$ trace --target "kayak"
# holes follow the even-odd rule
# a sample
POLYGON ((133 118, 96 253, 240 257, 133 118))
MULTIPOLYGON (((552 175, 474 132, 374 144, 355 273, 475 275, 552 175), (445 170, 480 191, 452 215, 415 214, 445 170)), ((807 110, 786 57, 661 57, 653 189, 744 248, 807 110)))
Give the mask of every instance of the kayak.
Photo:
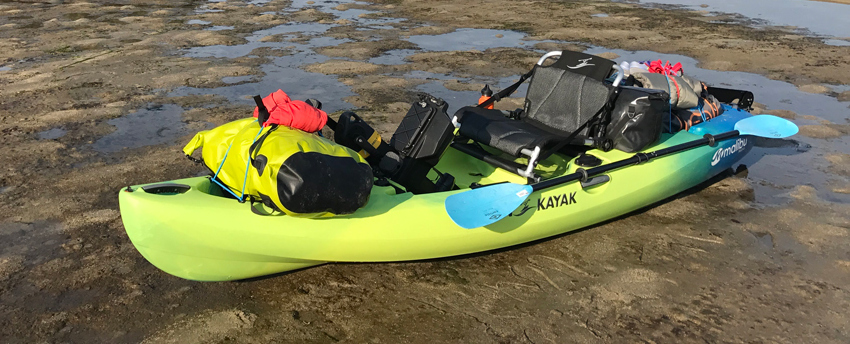
MULTIPOLYGON (((754 145, 753 136, 742 135, 734 138, 606 172, 599 183, 572 182, 534 192, 514 211, 498 222, 472 229, 461 228, 446 214, 445 201, 447 197, 466 191, 475 183, 483 185, 505 182, 527 184, 526 179, 450 148, 442 156, 435 169, 453 174, 460 190, 422 194, 400 193, 391 185, 373 187, 368 204, 349 215, 314 219, 293 217, 280 214, 260 215, 250 209, 254 205, 238 202, 205 176, 127 187, 119 192, 120 211, 126 232, 137 250, 156 267, 170 274, 189 280, 208 281, 236 280, 272 274, 333 262, 385 262, 419 260, 461 255, 503 248, 583 228, 659 202, 686 190, 735 165, 754 145)), ((748 112, 728 107, 723 115, 674 134, 663 134, 659 141, 643 151, 653 151, 700 139, 705 135, 731 131, 739 120, 751 117, 748 112)), ((546 180, 573 173, 579 168, 576 158, 558 153, 539 163, 538 171, 546 180)), ((593 149, 585 152, 600 159, 603 165, 629 158, 635 155, 615 150, 605 152, 593 149)))

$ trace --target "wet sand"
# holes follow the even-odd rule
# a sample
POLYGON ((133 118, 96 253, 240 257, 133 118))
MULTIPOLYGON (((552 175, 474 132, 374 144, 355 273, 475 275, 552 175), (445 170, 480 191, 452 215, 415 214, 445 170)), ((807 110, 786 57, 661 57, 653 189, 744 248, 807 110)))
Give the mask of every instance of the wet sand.
MULTIPOLYGON (((850 340, 848 231, 850 227, 850 130, 848 94, 850 47, 825 45, 823 39, 780 28, 753 28, 744 20, 724 21, 696 10, 671 10, 609 1, 543 2, 488 1, 487 6, 451 1, 377 1, 366 3, 327 3, 320 1, 236 1, 219 2, 150 0, 129 2, 0 2, 0 162, 0 343, 60 342, 239 343, 416 342, 714 342, 843 343, 850 340), (194 132, 249 115, 251 94, 268 94, 280 87, 298 99, 317 96, 331 113, 353 109, 385 134, 391 133, 417 91, 426 91, 447 99, 455 108, 475 100, 484 83, 504 88, 536 61, 542 50, 584 49, 616 59, 657 52, 694 59, 692 69, 700 78, 731 87, 755 88, 757 111, 789 118, 801 126, 801 134, 791 140, 761 142, 744 162, 750 170, 721 176, 679 197, 589 229, 497 252, 442 260, 386 264, 331 264, 262 279, 223 283, 198 283, 169 276, 143 260, 124 234, 116 197, 121 186, 187 177, 204 172, 178 152, 194 132)), ((519 107, 516 97, 499 103, 503 109, 519 107)))

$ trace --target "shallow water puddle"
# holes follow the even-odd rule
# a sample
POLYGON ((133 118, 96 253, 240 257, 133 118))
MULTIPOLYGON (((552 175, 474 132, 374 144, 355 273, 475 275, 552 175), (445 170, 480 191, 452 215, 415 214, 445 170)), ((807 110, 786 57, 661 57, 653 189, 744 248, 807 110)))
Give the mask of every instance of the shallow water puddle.
POLYGON ((232 26, 213 26, 206 29, 204 30, 213 31, 217 31, 232 30, 235 28, 232 26))
POLYGON ((766 249, 770 249, 774 248, 775 243, 774 242, 773 235, 767 232, 751 232, 752 234, 756 239, 759 243, 761 245, 766 249))
POLYGON ((94 142, 91 146, 95 151, 106 153, 116 152, 126 148, 133 148, 170 142, 183 135, 190 134, 182 120, 183 107, 171 104, 165 104, 147 108, 125 116, 113 119, 106 122, 116 127, 115 131, 94 142))
POLYGON ((273 48, 279 48, 287 46, 293 46, 303 49, 307 49, 321 46, 334 45, 349 41, 324 37, 315 44, 301 44, 289 42, 280 42, 262 41, 263 38, 278 35, 283 35, 285 39, 295 38, 297 33, 303 36, 311 36, 322 34, 335 25, 330 24, 308 23, 288 23, 283 25, 278 26, 268 29, 256 31, 250 36, 246 38, 249 43, 238 45, 229 46, 225 45, 218 45, 190 48, 185 51, 185 56, 197 58, 236 58, 249 55, 253 50, 264 47, 273 48), (322 44, 317 44, 321 42, 325 42, 322 44))
MULTIPOLYGON (((330 113, 340 110, 354 108, 351 104, 345 102, 343 98, 354 95, 350 88, 342 83, 334 76, 308 72, 298 68, 299 58, 300 54, 296 56, 289 56, 282 58, 275 58, 275 62, 261 67, 265 75, 260 82, 239 84, 211 89, 185 87, 179 88, 170 94, 170 96, 201 95, 214 94, 223 96, 234 103, 254 104, 250 96, 257 95, 265 96, 279 89, 283 90, 293 99, 303 100, 314 97, 323 103, 323 110, 330 113)), ((323 60, 317 56, 312 56, 317 60, 323 60)))
MULTIPOLYGON (((249 5, 262 6, 272 1, 273 0, 253 0, 246 3, 249 5)), ((211 2, 217 2, 219 1, 215 1, 211 0, 211 2)))
POLYGON ((50 140, 57 139, 65 135, 67 131, 61 128, 53 128, 48 130, 47 130, 37 133, 38 138, 41 140, 50 140))
MULTIPOLYGON (((293 22, 262 30, 256 31, 246 38, 249 43, 232 46, 219 45, 193 48, 186 50, 185 56, 200 58, 236 58, 250 55, 257 48, 285 49, 293 52, 289 55, 277 57, 269 56, 272 61, 260 67, 264 75, 259 81, 248 83, 244 82, 255 80, 256 76, 223 77, 222 82, 235 85, 210 89, 206 88, 180 87, 168 95, 174 96, 216 94, 226 97, 230 102, 238 103, 253 104, 250 96, 259 94, 264 96, 278 89, 282 89, 294 99, 316 98, 322 101, 324 110, 330 112, 353 107, 342 98, 354 95, 349 87, 343 84, 334 76, 304 71, 300 66, 308 64, 324 62, 328 57, 315 53, 312 49, 320 47, 334 46, 351 40, 319 36, 329 29, 339 25, 310 22, 293 22), (309 37, 305 43, 285 41, 302 37, 309 37), (278 39, 268 40, 263 38, 280 35, 278 39)), ((331 3, 324 2, 328 7, 331 3)))
POLYGON ((0 250, 3 254, 3 258, 10 258, 21 257, 20 264, 26 266, 33 266, 42 263, 55 257, 55 252, 64 241, 66 236, 62 234, 67 232, 67 228, 64 224, 56 222, 44 220, 40 220, 31 223, 13 222, 6 222, 0 223, 0 250))
POLYGON ((390 65, 399 65, 407 63, 406 58, 411 55, 415 54, 418 50, 408 49, 399 49, 395 50, 391 50, 386 52, 380 56, 374 57, 368 60, 368 62, 373 64, 390 65))
MULTIPOLYGON (((843 85, 830 85, 830 88, 831 86, 833 92, 837 93, 846 92, 850 91, 850 84, 845 84, 843 85)), ((843 102, 848 105, 848 109, 850 109, 850 100, 846 101, 843 102)))
POLYGON ((198 14, 209 13, 213 13, 222 12, 225 10, 216 9, 212 9, 206 8, 206 5, 205 5, 201 7, 203 8, 196 9, 194 12, 194 13, 198 14))
POLYGON ((850 40, 842 39, 825 39, 823 42, 828 45, 837 46, 850 46, 850 40))
POLYGON ((224 77, 221 79, 223 83, 229 84, 233 84, 240 83, 252 80, 254 76, 249 75, 247 76, 226 77, 224 77))
POLYGON ((246 81, 253 80, 255 76, 228 77, 222 80, 226 83, 234 83, 235 85, 210 89, 204 88, 181 87, 172 92, 170 96, 214 94, 224 96, 231 102, 253 104, 249 96, 259 94, 264 96, 279 89, 283 89, 294 99, 316 98, 323 102, 323 110, 330 112, 353 107, 341 99, 354 95, 350 88, 338 81, 336 76, 307 72, 299 67, 303 65, 328 61, 328 57, 315 53, 312 48, 337 45, 349 41, 327 37, 319 37, 311 39, 305 43, 277 42, 262 42, 256 41, 270 33, 277 34, 283 30, 279 27, 252 34, 253 42, 238 46, 217 46, 194 50, 186 55, 211 55, 215 57, 246 56, 253 50, 260 47, 279 48, 283 46, 291 47, 293 54, 279 57, 269 57, 272 61, 261 66, 264 76, 259 81, 250 83, 240 83, 246 81))
POLYGON ((648 0, 641 3, 650 3, 678 5, 682 5, 695 10, 706 10, 714 12, 735 13, 757 20, 756 26, 774 25, 779 26, 794 26, 818 35, 844 37, 850 35, 850 20, 846 20, 850 12, 850 5, 826 2, 803 0, 753 0, 739 1, 717 0, 648 0))
POLYGON ((417 45, 421 48, 427 51, 446 51, 484 50, 492 48, 505 47, 520 47, 526 44, 525 39, 526 35, 518 32, 503 30, 481 29, 473 29, 463 28, 449 33, 437 35, 419 35, 411 36, 407 40, 417 45))
POLYGON ((334 15, 337 19, 341 19, 355 22, 361 25, 372 27, 379 25, 383 25, 395 23, 400 23, 407 20, 404 18, 382 17, 378 16, 378 12, 362 9, 348 8, 343 5, 369 5, 369 3, 357 1, 317 0, 319 1, 309 0, 293 0, 287 12, 295 12, 307 9, 314 9, 334 15))
MULTIPOLYGON (((232 102, 254 104, 249 96, 257 94, 265 95, 281 88, 294 99, 316 98, 323 102, 323 109, 329 113, 354 107, 341 99, 354 95, 350 88, 338 81, 336 76, 307 72, 300 68, 304 65, 323 62, 330 58, 313 52, 315 48, 340 45, 351 40, 320 36, 328 30, 339 25, 313 22, 291 22, 274 27, 256 31, 246 38, 247 44, 231 46, 220 45, 192 48, 186 51, 185 56, 200 58, 236 58, 250 55, 257 48, 287 49, 294 51, 290 56, 270 57, 271 62, 261 66, 264 76, 259 82, 243 83, 252 80, 254 76, 229 77, 222 80, 226 83, 232 83, 237 85, 208 89, 183 87, 172 92, 170 96, 213 94, 225 96, 232 102), (286 41, 303 37, 310 38, 304 43, 286 41), (272 39, 267 38, 278 35, 282 37, 272 39)), ((369 28, 376 28, 406 20, 401 18, 373 17, 377 12, 360 9, 349 9, 337 7, 343 4, 365 4, 365 3, 346 1, 299 1, 294 1, 285 12, 291 13, 307 9, 315 9, 369 28)), ((258 1, 255 5, 263 5, 268 1, 258 1)), ((403 63, 403 55, 399 63, 403 63)))

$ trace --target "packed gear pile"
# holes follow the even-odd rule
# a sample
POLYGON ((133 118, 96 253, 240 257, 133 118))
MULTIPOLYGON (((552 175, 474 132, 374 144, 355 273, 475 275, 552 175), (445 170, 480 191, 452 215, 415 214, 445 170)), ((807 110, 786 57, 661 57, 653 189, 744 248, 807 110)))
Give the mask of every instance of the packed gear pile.
POLYGON ((247 118, 234 121, 215 128, 197 133, 184 148, 184 153, 191 158, 192 152, 202 147, 202 163, 213 172, 212 180, 238 200, 251 202, 251 210, 262 214, 253 203, 260 202, 270 209, 298 217, 325 217, 352 213, 367 203, 373 183, 373 175, 370 167, 362 157, 355 152, 318 135, 305 131, 300 128, 318 131, 328 119, 325 113, 302 101, 292 101, 280 90, 257 102, 255 114, 259 119, 247 118), (267 108, 267 104, 271 106, 271 113, 267 108))

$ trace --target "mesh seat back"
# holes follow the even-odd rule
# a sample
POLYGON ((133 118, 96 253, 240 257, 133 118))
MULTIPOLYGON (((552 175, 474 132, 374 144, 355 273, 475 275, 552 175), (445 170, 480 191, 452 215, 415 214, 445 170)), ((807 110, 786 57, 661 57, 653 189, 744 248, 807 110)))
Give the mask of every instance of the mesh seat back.
POLYGON ((563 69, 555 65, 545 67, 537 66, 530 82, 524 106, 524 119, 540 125, 552 128, 567 133, 572 132, 588 120, 604 105, 608 98, 610 86, 601 81, 588 76, 563 69))

